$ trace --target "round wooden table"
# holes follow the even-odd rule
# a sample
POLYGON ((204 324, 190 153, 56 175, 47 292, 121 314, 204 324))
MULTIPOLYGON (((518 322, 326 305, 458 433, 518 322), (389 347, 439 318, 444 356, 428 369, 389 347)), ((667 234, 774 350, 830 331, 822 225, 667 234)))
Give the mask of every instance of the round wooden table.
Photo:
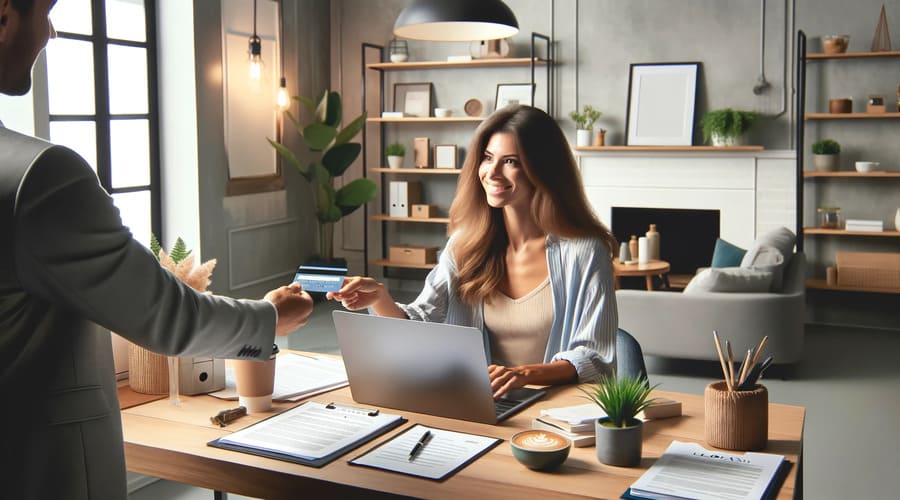
POLYGON ((636 262, 632 264, 623 264, 617 260, 613 260, 613 269, 616 289, 620 288, 620 277, 625 276, 641 276, 645 277, 648 292, 653 290, 652 281, 652 277, 656 275, 664 275, 670 271, 670 263, 660 260, 651 260, 647 263, 641 264, 636 262))

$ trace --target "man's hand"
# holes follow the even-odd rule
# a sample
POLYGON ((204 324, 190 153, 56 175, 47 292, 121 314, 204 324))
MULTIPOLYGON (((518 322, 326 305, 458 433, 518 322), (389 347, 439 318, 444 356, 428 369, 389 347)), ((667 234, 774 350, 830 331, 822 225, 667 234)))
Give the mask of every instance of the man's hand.
POLYGON ((276 326, 276 335, 285 336, 304 326, 313 310, 313 299, 307 292, 303 291, 299 283, 295 282, 268 292, 264 298, 275 306, 278 314, 278 320, 276 326))

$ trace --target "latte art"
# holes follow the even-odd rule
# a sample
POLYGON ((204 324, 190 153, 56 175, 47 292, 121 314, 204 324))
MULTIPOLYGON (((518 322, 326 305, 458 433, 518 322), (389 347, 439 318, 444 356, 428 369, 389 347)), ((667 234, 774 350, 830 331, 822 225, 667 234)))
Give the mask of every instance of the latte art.
POLYGON ((513 441, 515 445, 528 449, 539 450, 554 450, 566 447, 569 444, 567 440, 555 434, 542 431, 533 431, 520 434, 513 441))

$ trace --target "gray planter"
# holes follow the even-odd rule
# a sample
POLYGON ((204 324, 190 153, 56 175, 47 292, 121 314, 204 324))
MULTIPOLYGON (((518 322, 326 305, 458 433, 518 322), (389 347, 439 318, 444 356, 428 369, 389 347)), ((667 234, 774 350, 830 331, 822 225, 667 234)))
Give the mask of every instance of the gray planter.
POLYGON ((636 419, 632 419, 628 422, 629 426, 624 428, 606 427, 601 424, 609 419, 605 417, 597 420, 595 424, 596 442, 596 456, 601 463, 617 466, 635 466, 640 463, 642 454, 642 431, 643 421, 636 419))
POLYGON ((825 172, 837 171, 839 168, 839 154, 813 154, 813 165, 816 171, 825 172))

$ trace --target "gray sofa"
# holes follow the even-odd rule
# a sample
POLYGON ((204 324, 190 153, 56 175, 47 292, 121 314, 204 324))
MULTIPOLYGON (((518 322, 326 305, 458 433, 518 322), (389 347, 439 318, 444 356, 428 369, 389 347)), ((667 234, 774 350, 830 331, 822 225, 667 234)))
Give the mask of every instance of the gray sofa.
POLYGON ((712 331, 717 330, 723 344, 726 339, 732 343, 735 358, 743 359, 748 349, 757 346, 764 335, 769 337, 761 359, 773 354, 775 364, 794 364, 802 357, 805 314, 805 255, 797 252, 792 256, 784 272, 783 292, 779 293, 735 293, 705 292, 690 294, 658 291, 618 290, 616 294, 620 327, 633 335, 639 342, 645 355, 718 361, 712 331))

